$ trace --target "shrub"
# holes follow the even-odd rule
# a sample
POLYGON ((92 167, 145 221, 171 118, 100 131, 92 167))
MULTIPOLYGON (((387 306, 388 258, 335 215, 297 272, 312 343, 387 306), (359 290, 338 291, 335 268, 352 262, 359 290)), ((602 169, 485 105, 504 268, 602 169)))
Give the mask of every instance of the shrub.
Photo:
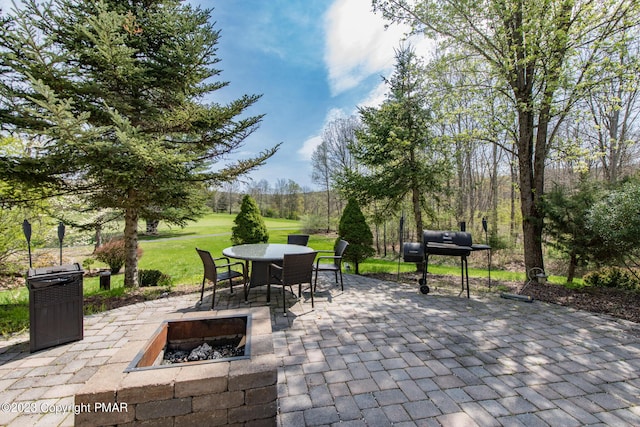
POLYGON ((589 285, 594 287, 617 288, 631 290, 640 290, 640 281, 630 271, 615 267, 606 267, 586 274, 583 278, 584 282, 589 285))
POLYGON ((319 215, 309 214, 311 215, 305 215, 302 219, 302 231, 305 233, 312 234, 326 232, 327 230, 326 218, 319 215))
POLYGON ((91 272, 92 267, 96 260, 92 258, 87 258, 83 260, 82 264, 83 268, 91 272))
POLYGON ((256 243, 264 243, 268 242, 269 235, 265 224, 255 200, 248 195, 245 195, 242 200, 240 211, 234 219, 235 226, 233 226, 231 240, 234 245, 256 243))
POLYGON ((353 263, 355 267, 355 273, 359 275, 359 264, 369 257, 373 256, 375 252, 373 248, 373 236, 370 227, 367 225, 366 220, 356 200, 350 198, 344 210, 340 220, 338 232, 339 236, 336 241, 336 246, 340 239, 346 240, 349 244, 343 256, 344 259, 353 263))
MULTIPOLYGON (((124 264, 126 259, 125 242, 121 239, 115 239, 117 240, 112 240, 102 245, 93 252, 96 259, 108 265, 112 274, 118 273, 124 264)), ((142 256, 142 249, 138 247, 137 252, 138 259, 142 256)))
POLYGON ((165 274, 158 270, 139 270, 139 277, 138 281, 140 287, 150 287, 157 286, 168 287, 172 284, 170 275, 165 274))

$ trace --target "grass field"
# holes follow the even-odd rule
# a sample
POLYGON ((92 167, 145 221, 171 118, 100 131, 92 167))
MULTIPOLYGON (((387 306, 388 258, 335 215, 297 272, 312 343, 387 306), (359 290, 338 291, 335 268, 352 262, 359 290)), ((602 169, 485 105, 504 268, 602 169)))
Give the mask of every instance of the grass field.
MULTIPOLYGON (((141 236, 139 244, 144 252, 139 262, 139 269, 156 269, 170 276, 174 285, 193 285, 195 290, 199 287, 202 279, 202 264, 194 248, 206 249, 219 256, 225 247, 231 246, 230 236, 235 215, 223 214, 210 214, 184 228, 160 227, 158 236, 141 236)), ((28 327, 28 291, 26 287, 0 292, 0 333, 5 334, 22 330, 28 327)), ((285 243, 289 234, 299 233, 301 229, 301 222, 292 220, 264 218, 269 232, 269 243, 285 243)), ((399 263, 397 259, 370 259, 360 265, 360 273, 390 273, 415 271, 415 265, 410 263, 399 263)), ((120 296, 126 293, 123 284, 123 273, 111 276, 111 291, 100 291, 98 277, 84 277, 84 295, 120 296)), ((310 236, 309 246, 319 250, 332 250, 335 237, 320 234, 310 236)), ((460 275, 458 264, 438 264, 439 259, 429 265, 429 272, 433 274, 446 275, 460 275)), ((524 273, 493 270, 492 279, 503 281, 526 281, 524 273)), ((82 248, 65 248, 64 251, 79 254, 72 260, 80 263, 91 254, 91 246, 82 248)), ((487 271, 481 268, 469 268, 470 277, 486 277, 487 271)), ((551 282, 562 283, 566 279, 559 277, 552 277, 551 282)), ((88 311, 99 311, 101 307, 87 307, 88 311)), ((97 262, 91 268, 107 267, 97 262)), ((158 292, 157 288, 148 292, 158 292)), ((347 268, 346 273, 354 271, 347 268)))

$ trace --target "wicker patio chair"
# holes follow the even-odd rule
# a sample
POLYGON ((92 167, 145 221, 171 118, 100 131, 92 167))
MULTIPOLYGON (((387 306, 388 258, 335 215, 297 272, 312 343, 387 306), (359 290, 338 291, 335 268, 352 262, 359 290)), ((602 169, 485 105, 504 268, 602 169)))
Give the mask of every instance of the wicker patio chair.
POLYGON ((196 249, 203 263, 204 268, 204 272, 199 303, 202 303, 206 281, 208 280, 213 283, 213 291, 211 309, 215 306, 216 286, 219 281, 229 280, 230 292, 233 293, 233 279, 241 276, 244 291, 245 301, 247 300, 247 276, 246 267, 243 262, 230 262, 229 258, 225 257, 213 258, 210 252, 196 248, 196 249), (241 272, 231 268, 235 266, 241 266, 242 270, 241 272), (224 264, 215 264, 221 260, 225 260, 224 264), (224 271, 217 272, 222 269, 224 271))
POLYGON ((287 243, 290 244, 305 246, 308 244, 309 236, 310 235, 298 234, 290 234, 289 236, 288 234, 288 239, 287 243))
POLYGON ((285 254, 282 265, 271 263, 269 266, 269 272, 270 282, 267 289, 267 301, 270 302, 270 288, 272 284, 282 286, 284 316, 287 316, 285 300, 286 302, 285 286, 289 286, 293 294, 293 285, 298 285, 298 297, 301 297, 302 285, 308 283, 311 296, 312 308, 314 307, 313 282, 312 284, 313 268, 313 262, 316 256, 316 252, 311 252, 302 254, 285 254))
POLYGON ((343 280, 341 268, 342 261, 344 252, 349 244, 344 240, 340 240, 337 245, 334 251, 318 251, 318 253, 333 253, 333 255, 323 255, 318 257, 314 266, 315 275, 314 288, 314 292, 317 286, 318 271, 330 271, 334 272, 336 285, 338 281, 338 273, 340 277, 341 290, 344 291, 343 280), (321 261, 327 259, 331 259, 333 263, 324 263, 321 261))

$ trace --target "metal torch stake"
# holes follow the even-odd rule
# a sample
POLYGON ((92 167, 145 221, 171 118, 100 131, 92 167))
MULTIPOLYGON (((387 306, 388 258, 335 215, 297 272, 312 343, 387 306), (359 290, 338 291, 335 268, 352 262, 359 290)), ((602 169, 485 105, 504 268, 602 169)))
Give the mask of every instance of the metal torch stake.
POLYGON ((32 259, 30 242, 32 233, 32 230, 31 225, 27 219, 25 219, 22 226, 23 228, 23 232, 27 241, 28 246, 29 266, 31 269, 32 267, 32 259))
POLYGON ((61 222, 60 221, 58 228, 58 235, 60 246, 60 265, 62 265, 62 246, 65 233, 65 225, 61 222))

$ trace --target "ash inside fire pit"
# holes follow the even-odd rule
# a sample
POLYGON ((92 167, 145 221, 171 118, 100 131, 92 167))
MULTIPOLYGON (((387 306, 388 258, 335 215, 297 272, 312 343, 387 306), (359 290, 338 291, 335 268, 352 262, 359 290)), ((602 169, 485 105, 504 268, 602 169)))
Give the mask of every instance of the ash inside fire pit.
POLYGON ((243 356, 245 353, 245 349, 243 336, 232 339, 218 340, 209 342, 205 342, 190 350, 178 348, 169 348, 165 351, 161 365, 166 365, 178 363, 182 363, 196 361, 212 360, 243 356))
POLYGON ((145 346, 138 354, 125 371, 130 372, 143 369, 166 368, 174 367, 179 364, 213 363, 247 358, 251 358, 251 318, 250 314, 231 316, 222 316, 176 320, 167 320, 162 323, 145 346))

